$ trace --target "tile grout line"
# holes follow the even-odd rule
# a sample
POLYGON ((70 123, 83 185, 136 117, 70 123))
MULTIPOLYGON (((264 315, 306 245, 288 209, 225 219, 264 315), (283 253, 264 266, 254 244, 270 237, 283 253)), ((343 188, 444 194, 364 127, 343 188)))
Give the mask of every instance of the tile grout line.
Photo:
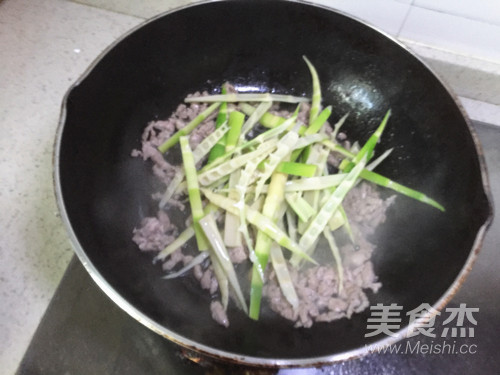
POLYGON ((455 50, 446 48, 409 38, 405 37, 397 36, 397 39, 401 42, 421 47, 455 56, 459 56, 459 57, 473 60, 479 63, 484 62, 482 63, 493 64, 500 67, 500 61, 496 60, 479 57, 455 50))
POLYGON ((497 23, 472 17, 469 17, 461 14, 453 13, 445 11, 424 6, 414 5, 413 4, 416 0, 412 0, 412 5, 410 6, 417 8, 428 11, 443 14, 441 15, 446 15, 464 19, 466 20, 473 21, 480 23, 481 23, 492 26, 500 27, 500 23, 497 23))
POLYGON ((396 34, 396 36, 398 39, 404 26, 406 22, 413 7, 413 4, 415 0, 412 0, 408 7, 408 9, 398 30, 396 34))
MULTIPOLYGON (((77 0, 65 0, 75 4, 84 7, 96 9, 113 14, 117 14, 126 16, 138 19, 144 21, 148 19, 149 18, 142 17, 137 15, 108 8, 105 8, 95 5, 81 2, 77 0)), ((1 3, 2 0, 0 0, 1 3)))

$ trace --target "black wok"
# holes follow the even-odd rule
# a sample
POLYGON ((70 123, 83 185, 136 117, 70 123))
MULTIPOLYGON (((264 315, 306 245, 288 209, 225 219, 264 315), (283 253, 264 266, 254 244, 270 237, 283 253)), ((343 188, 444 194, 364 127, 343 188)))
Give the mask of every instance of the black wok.
POLYGON ((294 329, 290 323, 269 313, 256 323, 231 306, 228 312, 231 324, 226 330, 211 320, 208 308, 210 297, 189 277, 168 281, 162 280, 161 267, 151 263, 152 255, 140 252, 131 240, 133 228, 146 216, 155 215, 156 208, 150 197, 152 180, 148 164, 130 157, 131 150, 140 146, 140 133, 149 120, 167 118, 188 93, 203 89, 214 91, 227 80, 242 88, 300 95, 311 93, 310 75, 301 55, 306 55, 316 66, 321 78, 325 103, 333 105, 336 118, 350 112, 345 129, 351 139, 366 140, 389 107, 393 114, 380 149, 394 148, 393 156, 379 169, 382 174, 428 194, 446 207, 446 213, 400 196, 376 236, 375 271, 383 285, 378 294, 369 294, 371 305, 396 303, 404 307, 402 328, 406 326, 405 313, 426 302, 441 310, 463 281, 478 251, 492 214, 485 168, 480 149, 469 122, 455 99, 437 77, 404 47, 382 33, 354 19, 321 7, 299 2, 269 1, 220 1, 192 6, 160 16, 140 26, 111 46, 70 90, 65 97, 56 145, 55 174, 58 203, 76 252, 96 282, 123 309, 146 326, 183 346, 211 356, 235 362, 267 366, 311 365, 363 355, 365 344, 377 341, 390 343, 404 336, 403 328, 395 338, 383 336, 365 338, 369 310, 347 319, 316 325, 309 329, 294 329))

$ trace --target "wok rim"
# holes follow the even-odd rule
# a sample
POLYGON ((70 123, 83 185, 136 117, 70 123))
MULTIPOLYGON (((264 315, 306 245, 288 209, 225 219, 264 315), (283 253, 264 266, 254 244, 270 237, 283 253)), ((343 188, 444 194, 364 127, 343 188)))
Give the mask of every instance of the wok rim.
MULTIPOLYGON (((67 102, 71 92, 84 81, 107 54, 125 39, 148 24, 175 12, 204 4, 224 2, 228 0, 202 0, 190 4, 174 8, 159 14, 140 23, 123 34, 103 50, 68 89, 63 98, 53 151, 53 180, 57 205, 62 222, 66 230, 73 249, 86 270, 102 291, 127 314, 149 329, 181 347, 211 358, 234 364, 256 367, 275 368, 305 367, 326 365, 362 357, 370 353, 370 348, 390 346, 405 338, 408 330, 430 319, 433 314, 428 313, 397 331, 394 336, 389 336, 359 348, 324 356, 305 358, 272 358, 249 356, 218 349, 202 344, 178 334, 151 319, 131 304, 109 284, 88 257, 85 250, 78 240, 68 215, 62 193, 60 170, 60 151, 67 114, 67 102)), ((480 251, 487 231, 493 220, 493 203, 492 196, 483 149, 469 117, 465 111, 457 96, 433 69, 407 46, 391 35, 371 24, 347 13, 325 5, 303 0, 276 0, 276 2, 290 2, 320 8, 354 20, 372 29, 391 41, 408 53, 428 70, 442 86, 454 101, 463 117, 473 141, 479 164, 482 181, 482 187, 487 200, 488 215, 484 222, 478 230, 468 257, 458 275, 450 286, 432 307, 439 313, 450 301, 463 284, 471 269, 480 251)))

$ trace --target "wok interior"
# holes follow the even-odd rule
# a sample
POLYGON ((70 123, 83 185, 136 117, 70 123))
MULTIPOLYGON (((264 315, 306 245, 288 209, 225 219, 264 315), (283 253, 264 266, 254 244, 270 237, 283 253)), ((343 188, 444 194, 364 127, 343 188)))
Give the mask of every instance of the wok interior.
POLYGON ((167 281, 161 279, 161 265, 151 265, 152 254, 141 253, 131 240, 133 228, 146 216, 153 216, 157 210, 150 198, 154 182, 147 164, 130 157, 131 149, 139 147, 142 130, 150 120, 167 118, 187 94, 202 89, 214 91, 226 80, 246 90, 267 90, 298 95, 311 93, 310 75, 301 55, 305 55, 315 64, 320 76, 325 104, 333 105, 335 120, 350 112, 344 129, 352 140, 365 141, 390 107, 393 114, 378 150, 394 147, 393 155, 380 167, 380 173, 426 193, 447 207, 446 213, 399 196, 388 213, 388 219, 376 234, 375 271, 383 285, 378 294, 369 294, 371 303, 396 303, 408 311, 425 302, 433 304, 447 291, 459 273, 469 255, 478 230, 488 216, 488 205, 482 184, 477 153, 466 123, 458 107, 439 81, 418 61, 397 44, 372 29, 349 18, 324 9, 299 3, 250 1, 246 2, 217 2, 191 7, 154 20, 128 36, 110 50, 70 94, 67 100, 67 115, 61 139, 60 176, 63 200, 72 227, 84 252, 106 281, 134 307, 170 331, 204 345, 240 355, 287 359, 310 358, 334 354, 361 347, 366 343, 385 337, 365 338, 368 311, 331 323, 317 324, 310 329, 294 329, 289 322, 265 311, 260 322, 254 322, 231 306, 228 313, 231 324, 228 329, 221 328, 209 316, 209 296, 190 277, 167 281))

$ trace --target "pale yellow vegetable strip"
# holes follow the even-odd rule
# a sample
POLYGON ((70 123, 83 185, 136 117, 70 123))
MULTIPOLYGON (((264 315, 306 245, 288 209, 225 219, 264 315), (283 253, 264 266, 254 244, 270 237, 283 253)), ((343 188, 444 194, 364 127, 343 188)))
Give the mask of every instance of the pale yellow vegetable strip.
MULTIPOLYGON (((312 147, 307 163, 318 166, 316 171, 317 177, 321 176, 327 161, 329 151, 323 147, 319 144, 317 144, 312 147)), ((316 213, 318 211, 319 199, 320 190, 312 190, 304 192, 303 197, 311 206, 316 213)), ((298 227, 299 233, 304 233, 304 232, 309 224, 309 222, 299 221, 299 225, 298 227)))
POLYGON ((248 308, 239 283, 235 270, 221 236, 218 230, 215 220, 211 214, 208 214, 198 221, 206 237, 210 243, 211 247, 217 258, 228 279, 229 283, 233 289, 237 297, 237 299, 245 312, 248 312, 248 308))
POLYGON ((331 139, 335 142, 336 142, 336 138, 341 127, 345 122, 345 121, 349 115, 349 113, 347 113, 333 126, 333 130, 331 135, 331 139))
POLYGON ((175 251, 181 247, 195 235, 194 227, 191 225, 185 229, 179 236, 156 256, 153 260, 153 262, 164 259, 175 251))
POLYGON ((301 149, 310 145, 328 140, 328 136, 324 134, 313 134, 309 135, 306 135, 301 137, 293 148, 294 150, 301 149))
POLYGON ((332 151, 336 152, 346 157, 347 158, 352 159, 356 156, 355 155, 354 153, 335 143, 328 139, 321 142, 321 143, 332 151))
MULTIPOLYGON (((256 259, 253 243, 249 233, 247 224, 246 223, 246 217, 245 202, 247 189, 253 178, 255 172, 259 163, 267 157, 267 155, 262 155, 262 156, 249 161, 246 165, 244 169, 241 173, 240 177, 235 187, 239 195, 237 199, 238 201, 238 207, 240 207, 239 215, 240 221, 240 226, 239 230, 242 234, 249 251, 249 256, 251 261, 255 263, 256 259)), ((263 273, 261 276, 263 277, 263 273)))
POLYGON ((343 179, 347 174, 340 173, 324 176, 319 176, 299 179, 287 181, 285 188, 285 192, 303 191, 314 190, 321 190, 333 187, 338 186, 343 179))
POLYGON ((333 231, 343 226, 346 222, 341 212, 340 211, 340 206, 334 213, 331 217, 328 223, 328 226, 331 231, 333 231))
POLYGON ((311 100, 308 98, 289 95, 285 95, 266 93, 230 93, 228 94, 206 95, 202 96, 192 97, 185 98, 184 102, 205 102, 203 103, 213 102, 274 102, 272 101, 278 102, 295 103, 308 102, 311 100))
MULTIPOLYGON (((255 253, 257 260, 253 265, 253 269, 251 282, 250 301, 249 314, 250 318, 257 320, 259 316, 264 279, 262 276, 268 262, 273 239, 259 228, 256 238, 255 253)), ((272 223, 276 223, 277 219, 276 215, 284 200, 284 187, 287 180, 287 175, 282 173, 274 173, 271 178, 268 195, 266 197, 262 211, 262 216, 268 218, 272 223)))
POLYGON ((254 158, 258 157, 265 153, 270 153, 275 148, 278 141, 277 139, 272 139, 260 145, 255 151, 251 152, 238 156, 219 165, 211 169, 207 170, 203 172, 198 175, 199 183, 204 186, 210 185, 210 184, 231 173, 240 168, 248 162, 254 158))
POLYGON ((286 201, 291 209, 292 209, 302 222, 306 222, 317 212, 309 204, 308 202, 297 193, 294 193, 286 193, 285 196, 286 201))
POLYGON ((209 249, 210 253, 210 257, 214 273, 217 280, 220 293, 221 297, 221 302, 224 309, 226 311, 229 301, 229 281, 227 276, 222 266, 213 249, 209 249))
POLYGON ((272 102, 261 102, 249 116, 245 123, 243 125, 240 136, 240 142, 243 142, 245 140, 245 136, 259 121, 262 116, 269 110, 272 105, 272 102))
POLYGON ((204 215, 202 203, 199 189, 197 173, 192 151, 189 145, 189 140, 187 136, 181 136, 179 140, 186 179, 188 190, 188 194, 192 217, 198 248, 199 251, 208 250, 208 244, 199 226, 198 221, 204 215))
MULTIPOLYGON (((227 122, 225 122, 217 129, 202 141, 196 148, 193 152, 193 156, 195 164, 202 160, 204 156, 206 156, 214 146, 226 133, 229 129, 227 122)), ((183 169, 178 169, 174 177, 171 181, 166 190, 159 204, 160 208, 163 208, 166 204, 178 190, 183 180, 184 180, 185 174, 183 169)))
MULTIPOLYGON (((247 206, 246 207, 246 214, 248 221, 279 244, 294 253, 297 253, 298 258, 303 258, 315 264, 318 264, 313 259, 302 250, 300 246, 289 238, 273 221, 259 212, 247 206)), ((201 189, 201 190, 205 197, 215 205, 233 213, 238 214, 239 210, 237 202, 228 198, 212 192, 206 189, 201 189)))
POLYGON ((340 254, 340 252, 336 243, 334 237, 330 231, 326 227, 323 232, 323 233, 328 242, 334 258, 335 259, 338 276, 338 291, 339 295, 342 292, 343 288, 344 271, 340 254))
MULTIPOLYGON (((285 118, 275 115, 269 112, 265 112, 259 119, 259 123, 263 126, 271 129, 276 127, 282 124, 285 120, 285 118)), ((251 105, 247 103, 240 103, 239 106, 242 111, 249 116, 253 114, 257 109, 251 105)))
POLYGON ((288 207, 285 214, 286 215, 286 219, 288 231, 288 234, 292 241, 296 242, 297 240, 297 230, 295 216, 291 208, 288 207))
POLYGON ((160 152, 164 153, 172 147, 179 142, 180 137, 189 135, 197 126, 201 123, 213 112, 219 107, 221 103, 214 103, 196 117, 184 127, 175 133, 161 145, 157 148, 160 152))
MULTIPOLYGON (((224 225, 224 242, 226 246, 233 247, 237 247, 242 245, 242 235, 239 230, 241 223, 239 215, 235 215, 226 211, 224 225)), ((239 193, 236 189, 236 186, 240 178, 240 171, 236 169, 229 177, 229 189, 228 196, 230 199, 239 200, 239 193)))
POLYGON ((171 279, 176 278, 182 275, 197 265, 201 264, 209 255, 209 253, 205 251, 203 251, 198 254, 194 259, 185 266, 178 271, 170 273, 165 276, 161 277, 164 279, 171 279))
MULTIPOLYGON (((302 236, 299 242, 299 247, 307 252, 310 252, 312 246, 327 224, 329 219, 337 209, 346 195, 355 183, 366 164, 366 154, 361 160, 349 173, 341 183, 329 197, 316 216, 311 222, 302 236)), ((291 259, 292 265, 297 266, 300 261, 299 257, 293 255, 291 259)))
POLYGON ((269 156, 268 162, 265 165, 264 170, 259 177, 256 187, 255 194, 255 199, 258 198, 265 183, 269 179, 280 162, 284 160, 288 157, 295 144, 299 138, 298 132, 294 131, 290 131, 280 139, 280 140, 275 151, 272 152, 269 156))
POLYGON ((202 168, 200 172, 204 172, 215 168, 227 161, 233 154, 241 152, 246 149, 257 146, 258 147, 268 142, 277 142, 276 139, 279 135, 289 129, 292 120, 288 119, 283 121, 280 125, 266 131, 262 133, 256 137, 248 141, 239 144, 236 148, 229 152, 221 156, 216 159, 210 164, 202 168))
POLYGON ((372 171, 379 165, 392 153, 393 149, 393 148, 387 150, 386 151, 374 160, 368 164, 367 163, 366 169, 370 171, 372 171))
POLYGON ((288 269, 287 264, 282 251, 281 247, 274 241, 271 245, 270 256, 271 254, 271 262, 275 271, 281 290, 286 299, 295 310, 299 307, 299 300, 288 269))

